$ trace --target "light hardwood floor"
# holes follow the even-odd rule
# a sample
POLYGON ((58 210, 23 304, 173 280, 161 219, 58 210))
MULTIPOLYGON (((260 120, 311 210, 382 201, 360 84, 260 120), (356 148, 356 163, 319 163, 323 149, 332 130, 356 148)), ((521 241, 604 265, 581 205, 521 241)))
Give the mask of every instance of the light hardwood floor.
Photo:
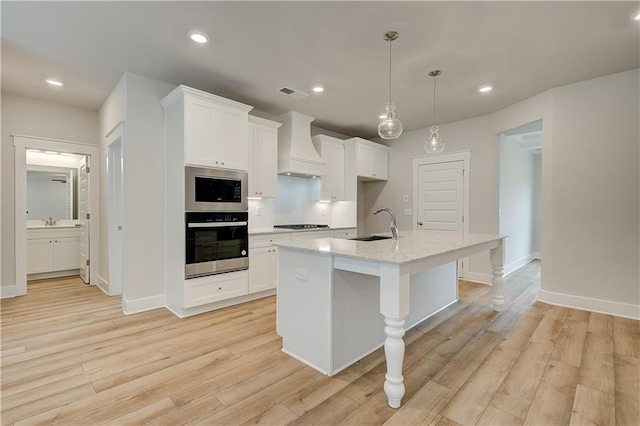
POLYGON ((385 371, 384 354, 380 349, 331 379, 280 352, 281 341, 275 332, 275 297, 265 299, 181 320, 164 309, 128 316, 122 315, 120 298, 110 298, 94 287, 85 286, 78 278, 39 281, 28 284, 28 296, 1 301, 1 424, 129 425, 140 424, 208 424, 212 425, 255 424, 453 425, 458 424, 507 425, 597 424, 640 425, 640 322, 549 305, 536 301, 540 267, 536 261, 505 279, 507 309, 500 315, 491 309, 490 287, 461 281, 459 302, 407 333, 404 370, 406 390, 401 409, 388 408, 382 386, 385 371))

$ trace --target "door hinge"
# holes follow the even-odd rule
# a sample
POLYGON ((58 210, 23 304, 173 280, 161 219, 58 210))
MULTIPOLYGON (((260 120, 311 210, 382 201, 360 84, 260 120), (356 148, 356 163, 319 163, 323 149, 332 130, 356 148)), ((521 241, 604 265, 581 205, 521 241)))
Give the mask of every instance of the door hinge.
POLYGON ((86 173, 89 174, 90 172, 90 168, 91 170, 90 166, 86 166, 86 173))
POLYGON ((86 259, 86 266, 90 266, 90 259, 86 259))
POLYGON ((90 213, 86 213, 86 219, 89 220, 90 220, 90 213))
POLYGON ((463 168, 462 171, 463 177, 465 174, 465 170, 467 170, 463 168))
POLYGON ((465 218, 463 214, 462 219, 462 223, 466 222, 465 221, 465 218))

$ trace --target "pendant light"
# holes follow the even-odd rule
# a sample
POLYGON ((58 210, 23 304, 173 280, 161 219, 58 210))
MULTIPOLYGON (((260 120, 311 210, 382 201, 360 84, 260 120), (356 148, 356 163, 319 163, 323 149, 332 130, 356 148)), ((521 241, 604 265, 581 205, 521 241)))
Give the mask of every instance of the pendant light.
POLYGON ((399 137, 403 130, 403 124, 395 115, 395 106, 391 100, 391 41, 398 39, 398 32, 390 31, 384 34, 383 39, 389 42, 389 102, 387 103, 385 108, 386 114, 381 120, 378 126, 378 133, 381 138, 386 139, 395 139, 399 137))
POLYGON ((432 70, 429 74, 433 79, 433 124, 430 129, 430 135, 429 139, 425 142, 424 149, 428 154, 440 153, 443 151, 445 146, 443 141, 439 134, 439 130, 436 124, 436 77, 443 73, 439 70, 432 70))

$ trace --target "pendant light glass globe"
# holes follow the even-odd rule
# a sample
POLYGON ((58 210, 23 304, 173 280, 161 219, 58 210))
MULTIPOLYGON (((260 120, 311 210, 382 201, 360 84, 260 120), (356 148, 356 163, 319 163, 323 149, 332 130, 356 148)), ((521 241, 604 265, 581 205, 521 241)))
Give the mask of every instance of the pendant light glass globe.
POLYGON ((444 142, 440 136, 438 126, 435 124, 436 120, 436 77, 443 73, 439 70, 433 70, 428 75, 434 78, 433 101, 433 118, 434 124, 430 128, 430 134, 429 139, 425 141, 424 150, 429 154, 434 154, 443 152, 445 146, 444 142))
POLYGON ((395 117, 395 106, 392 102, 388 102, 385 108, 386 112, 386 116, 381 120, 378 126, 378 133, 381 138, 386 139, 395 139, 400 136, 403 130, 403 125, 401 121, 395 117))
POLYGON ((386 112, 385 116, 380 121, 378 127, 378 134, 383 139, 395 139, 399 137, 403 130, 403 125, 401 121, 396 118, 395 107, 391 99, 391 63, 392 65, 391 57, 391 42, 398 38, 398 33, 394 31, 389 31, 383 35, 384 40, 389 41, 389 102, 387 103, 385 108, 386 112))
POLYGON ((445 146, 443 139, 439 136, 438 125, 432 125, 430 129, 430 138, 425 142, 424 149, 427 153, 432 154, 439 153, 443 152, 445 146))

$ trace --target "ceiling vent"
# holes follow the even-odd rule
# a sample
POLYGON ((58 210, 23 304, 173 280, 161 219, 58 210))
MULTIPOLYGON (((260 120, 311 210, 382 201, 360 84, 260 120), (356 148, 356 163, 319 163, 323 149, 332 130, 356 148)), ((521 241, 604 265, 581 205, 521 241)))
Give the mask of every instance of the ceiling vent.
POLYGON ((295 99, 301 99, 306 97, 309 96, 308 94, 298 90, 288 87, 283 87, 278 90, 279 92, 291 97, 295 99))

